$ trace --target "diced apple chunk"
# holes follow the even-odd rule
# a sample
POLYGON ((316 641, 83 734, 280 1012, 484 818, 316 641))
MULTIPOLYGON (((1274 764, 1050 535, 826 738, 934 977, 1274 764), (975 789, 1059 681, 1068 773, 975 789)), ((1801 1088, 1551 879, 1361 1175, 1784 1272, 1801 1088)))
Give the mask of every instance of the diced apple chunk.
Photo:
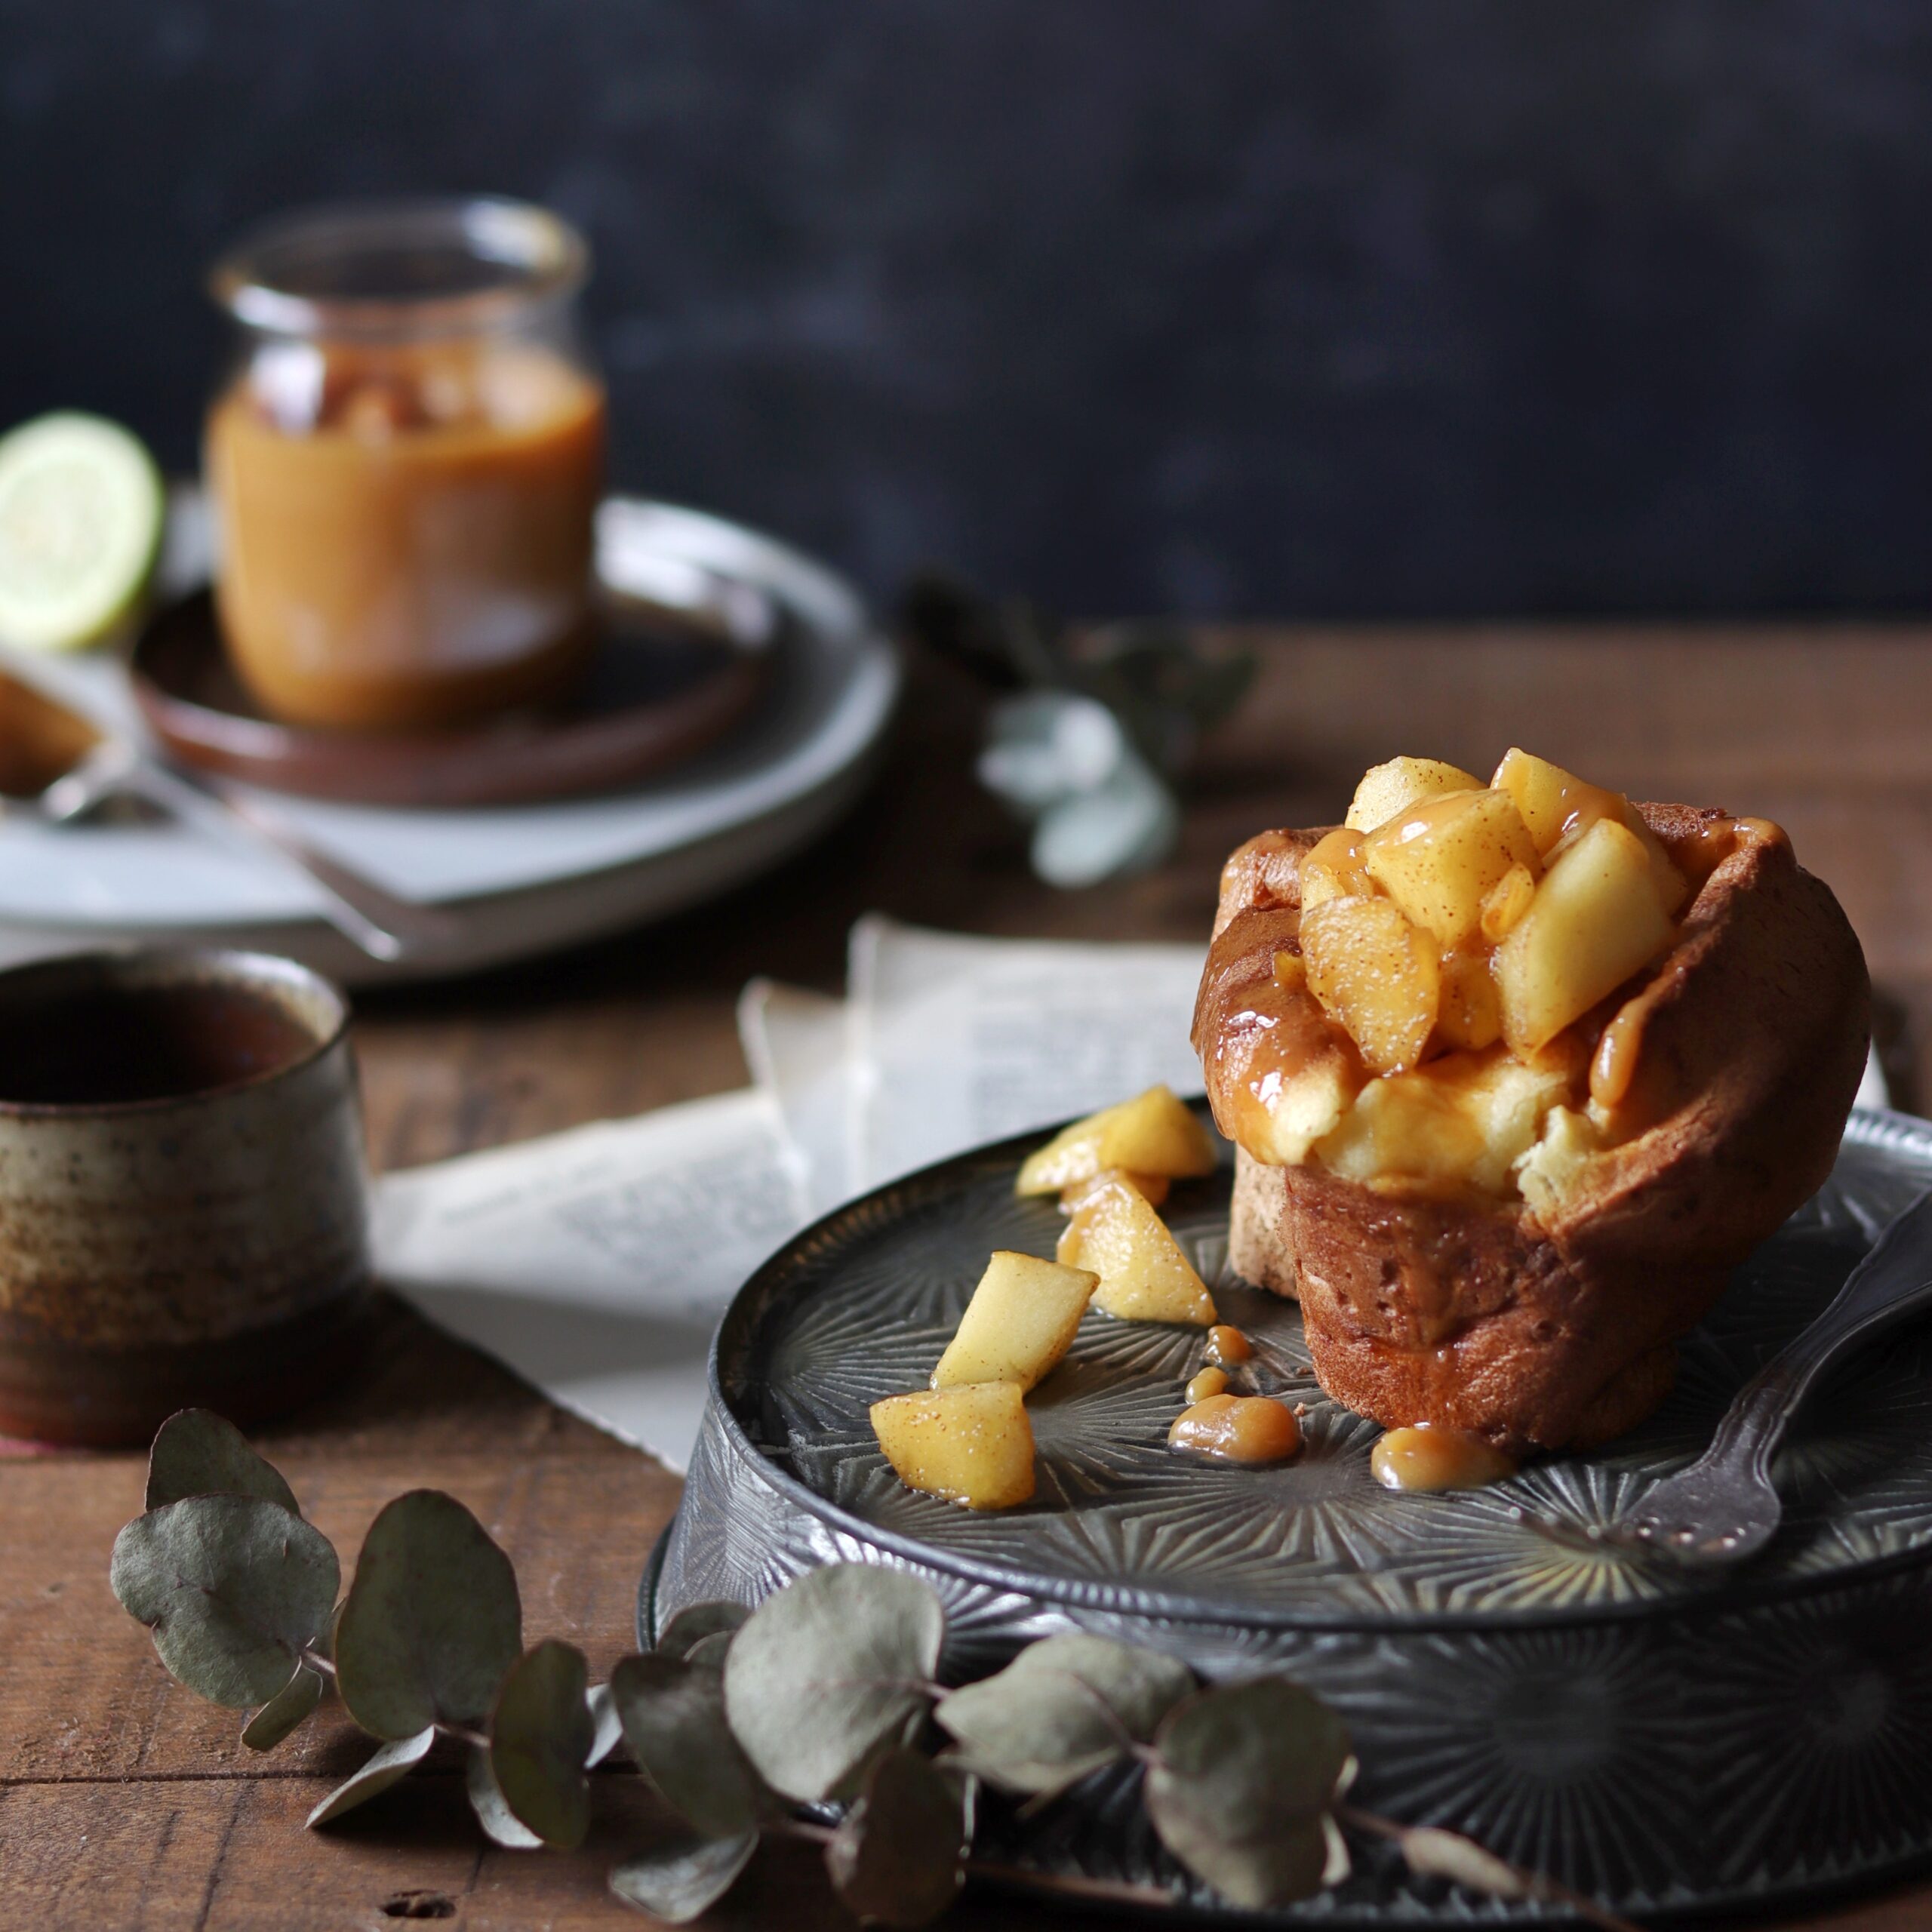
POLYGON ((1308 986, 1322 1007, 1354 1039, 1366 1063, 1378 1074, 1404 1070, 1419 1063, 1438 1017, 1441 972, 1434 942, 1388 899, 1353 896, 1332 900, 1303 913, 1300 937, 1308 986))
POLYGON ((1654 888, 1666 915, 1675 915, 1690 891, 1684 877, 1632 803, 1623 794, 1589 783, 1550 762, 1513 747, 1498 766, 1492 784, 1511 792, 1540 853, 1546 858, 1580 837, 1598 820, 1607 817, 1619 820, 1644 845, 1654 888))
POLYGON ((1484 898, 1480 924, 1482 937, 1493 944, 1500 942, 1522 918, 1533 900, 1537 882, 1537 872, 1527 864, 1514 865, 1484 898))
POLYGON ((1512 747, 1499 764, 1491 783, 1511 795, 1540 854, 1547 856, 1565 835, 1574 836, 1602 817, 1620 817, 1624 801, 1620 794, 1588 783, 1550 761, 1512 747))
POLYGON ((1501 1036, 1500 1001, 1486 951, 1460 949, 1444 954, 1441 960, 1437 1032, 1442 1044, 1454 1050, 1479 1050, 1491 1045, 1501 1036))
POLYGON ((1419 801, 1460 790, 1482 789, 1480 778, 1442 761, 1400 756, 1371 768, 1359 782, 1344 822, 1347 828, 1361 832, 1373 830, 1399 811, 1419 801))
POLYGON ((1171 1177, 1108 1168, 1086 1180, 1069 1183, 1060 1190, 1060 1204, 1063 1212, 1074 1212, 1096 1186, 1116 1179, 1132 1188, 1157 1208, 1164 1204, 1171 1189, 1171 1177))
POLYGON ((869 1414, 879 1446, 899 1477, 909 1487, 977 1509, 998 1509, 1024 1503, 1035 1494, 1034 1440, 1021 1389, 1015 1383, 971 1383, 885 1398, 872 1404, 869 1414))
POLYGON ((1295 1070, 1268 1086, 1265 1098, 1251 1092, 1240 1101, 1239 1143, 1257 1161, 1271 1166, 1300 1165, 1313 1143, 1331 1129, 1352 1103, 1361 1081, 1358 1066, 1352 1071, 1343 1054, 1337 1051, 1295 1070))
POLYGON ((1495 970, 1502 1002, 1505 1038, 1519 1057, 1534 1052, 1653 959, 1669 944, 1674 931, 1657 898, 1644 846, 1617 817, 1600 819, 1555 858, 1527 913, 1496 951, 1495 970))
POLYGON ((1363 866, 1362 834, 1345 829, 1329 832, 1310 849, 1301 861, 1299 875, 1299 900, 1303 911, 1334 897, 1371 893, 1374 887, 1363 866))
POLYGON ((1100 1188, 1074 1217, 1059 1240, 1058 1258, 1064 1266, 1092 1269, 1100 1277, 1092 1304, 1107 1314, 1124 1319, 1211 1325, 1217 1318, 1211 1296, 1165 1225, 1145 1200, 1124 1185, 1112 1183, 1100 1188))
POLYGON ((1034 1386, 1066 1353, 1098 1281, 1095 1273, 1013 1251, 996 1251, 992 1257, 931 1379, 934 1389, 984 1382, 1011 1382, 1025 1391, 1034 1386))
POLYGON ((1161 1085, 1071 1124, 1024 1161, 1016 1183, 1016 1193, 1026 1195, 1054 1192, 1111 1168, 1177 1178, 1204 1175, 1213 1172, 1217 1159, 1214 1140, 1201 1122, 1167 1086, 1161 1085))
POLYGON ((1540 870, 1537 851, 1511 796, 1506 792, 1491 789, 1454 794, 1404 809, 1364 841, 1363 861, 1368 874, 1411 921, 1432 932, 1444 948, 1458 947, 1478 936, 1485 897, 1516 865, 1540 870))

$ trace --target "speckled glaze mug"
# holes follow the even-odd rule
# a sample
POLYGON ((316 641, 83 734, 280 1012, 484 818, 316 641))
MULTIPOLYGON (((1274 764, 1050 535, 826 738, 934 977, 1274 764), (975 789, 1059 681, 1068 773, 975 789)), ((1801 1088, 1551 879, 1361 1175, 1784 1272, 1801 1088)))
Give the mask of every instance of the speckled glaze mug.
POLYGON ((345 1364, 371 1299, 365 1158, 346 999, 329 983, 290 960, 235 951, 157 949, 64 957, 0 972, 0 1432, 75 1444, 137 1443, 176 1408, 205 1404, 239 1421, 258 1420, 317 1390, 345 1364))

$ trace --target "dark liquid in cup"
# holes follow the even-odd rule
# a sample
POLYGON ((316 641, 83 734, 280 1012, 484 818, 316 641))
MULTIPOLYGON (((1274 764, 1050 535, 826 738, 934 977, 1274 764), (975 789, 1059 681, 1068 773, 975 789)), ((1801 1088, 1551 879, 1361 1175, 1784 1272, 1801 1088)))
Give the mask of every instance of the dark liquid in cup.
POLYGON ((273 1001, 230 986, 183 986, 77 991, 0 1009, 0 1104, 87 1106, 178 1097, 232 1086, 288 1066, 313 1050, 318 1042, 310 1031, 273 1001))

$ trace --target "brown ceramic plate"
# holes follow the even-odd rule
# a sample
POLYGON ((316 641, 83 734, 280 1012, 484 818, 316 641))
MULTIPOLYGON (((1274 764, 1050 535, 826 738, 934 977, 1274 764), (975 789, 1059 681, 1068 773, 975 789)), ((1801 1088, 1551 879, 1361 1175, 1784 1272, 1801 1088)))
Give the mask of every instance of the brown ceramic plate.
POLYGON ((266 716, 236 681, 222 649, 211 595, 204 589, 159 611, 145 626, 133 654, 131 687, 149 728, 173 758, 200 769, 286 792, 384 806, 447 808, 522 803, 617 789, 660 774, 716 742, 746 717, 764 689, 784 636, 751 647, 721 640, 711 626, 617 597, 607 602, 603 633, 589 672, 566 699, 553 706, 503 714, 463 728, 372 734, 287 725, 266 716))

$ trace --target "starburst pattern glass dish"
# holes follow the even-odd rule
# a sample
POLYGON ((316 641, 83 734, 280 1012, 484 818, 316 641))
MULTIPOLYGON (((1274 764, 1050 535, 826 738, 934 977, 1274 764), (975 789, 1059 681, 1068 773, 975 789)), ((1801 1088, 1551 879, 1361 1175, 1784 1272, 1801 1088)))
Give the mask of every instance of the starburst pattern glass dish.
MULTIPOLYGON (((1364 1802, 1405 1820, 1449 1825, 1635 1912, 1784 1900, 1883 1873, 1932 1849, 1932 1323, 1900 1331, 1844 1368, 1800 1416, 1777 1463, 1786 1518, 1767 1554, 1734 1577, 1684 1571, 1592 1537, 1701 1448, 1740 1383, 1824 1305, 1880 1226, 1932 1179, 1932 1126, 1897 1115, 1858 1114, 1828 1186, 1746 1265, 1707 1321, 1686 1340, 1673 1395, 1640 1429, 1595 1453, 1546 1459, 1489 1489, 1431 1497, 1389 1493, 1369 1472, 1376 1427, 1327 1399, 1312 1377, 1295 1306, 1240 1283, 1225 1268, 1229 1174, 1176 1186, 1164 1212, 1231 1319, 1255 1340, 1253 1384, 1303 1405, 1304 1451, 1290 1463, 1250 1469, 1177 1458, 1164 1441, 1203 1344, 1199 1331, 1086 1318, 1068 1358, 1028 1398, 1038 1447, 1038 1495, 1022 1509, 979 1515, 904 1488, 876 1448, 866 1410, 879 1397, 923 1386, 992 1249, 1050 1254, 1062 1221, 1053 1204, 1012 1197, 1016 1164, 1038 1136, 964 1156, 888 1186, 830 1216, 775 1255, 739 1294, 718 1339, 712 1404, 680 1514, 648 1579, 646 1614, 718 1595, 754 1601, 804 1568, 837 1558, 896 1564, 927 1576, 949 1604, 954 1671, 989 1668, 1024 1639, 1078 1624, 1171 1648, 1221 1677, 1265 1664, 1290 1667, 1343 1710, 1358 1740, 1364 1802)), ((1040 1867, 1174 1879, 1126 1804, 1097 1787, 1023 1827, 992 1810, 1002 1854, 1040 1867)), ((1347 1885, 1283 1915, 1341 1923, 1466 1919, 1458 1895, 1371 1860, 1347 1885)))

